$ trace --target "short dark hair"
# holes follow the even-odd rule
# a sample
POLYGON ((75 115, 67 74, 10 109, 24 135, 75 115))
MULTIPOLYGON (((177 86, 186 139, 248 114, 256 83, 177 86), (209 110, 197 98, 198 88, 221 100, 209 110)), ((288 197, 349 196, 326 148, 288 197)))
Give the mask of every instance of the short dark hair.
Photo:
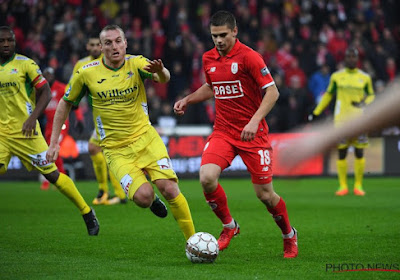
POLYGON ((354 53, 357 57, 359 54, 358 50, 357 48, 353 46, 349 46, 346 50, 345 54, 348 55, 351 53, 354 53))
POLYGON ((9 32, 13 35, 14 38, 15 36, 15 34, 11 27, 7 26, 0 26, 0 31, 4 31, 9 32))
POLYGON ((212 15, 211 19, 210 20, 210 26, 222 26, 227 25, 228 27, 229 28, 233 30, 236 26, 236 20, 233 14, 227 11, 221 10, 212 15))
POLYGON ((90 33, 89 34, 87 38, 88 40, 91 39, 99 39, 99 36, 100 32, 98 31, 94 31, 90 33))

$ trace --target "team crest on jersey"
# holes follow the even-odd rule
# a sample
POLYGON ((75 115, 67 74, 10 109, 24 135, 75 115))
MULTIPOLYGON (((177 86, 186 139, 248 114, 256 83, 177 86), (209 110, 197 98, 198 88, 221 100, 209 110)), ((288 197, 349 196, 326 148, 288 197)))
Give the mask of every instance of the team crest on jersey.
POLYGON ((128 77, 126 79, 132 78, 131 77, 135 74, 131 71, 130 71, 127 73, 128 77))
POLYGON ((99 61, 95 61, 93 62, 92 62, 83 66, 83 70, 84 69, 92 67, 97 66, 101 63, 99 61))
POLYGON ((69 97, 71 90, 71 84, 68 89, 65 93, 65 97, 69 97))
POLYGON ((231 70, 232 74, 236 74, 238 71, 238 63, 237 62, 233 62, 231 65, 231 70))
POLYGON ((18 72, 19 71, 15 68, 11 70, 10 74, 17 74, 18 72))
POLYGON ((37 69, 37 74, 42 75, 42 71, 39 69, 37 69))

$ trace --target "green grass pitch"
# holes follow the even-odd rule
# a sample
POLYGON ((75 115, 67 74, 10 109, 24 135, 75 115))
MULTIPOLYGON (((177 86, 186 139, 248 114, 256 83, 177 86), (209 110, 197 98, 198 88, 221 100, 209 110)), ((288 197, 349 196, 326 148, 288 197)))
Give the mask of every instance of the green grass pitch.
MULTIPOLYGON (((299 255, 296 259, 282 259, 282 241, 279 230, 265 208, 256 197, 249 179, 222 179, 221 183, 226 191, 231 212, 241 225, 241 234, 233 239, 229 248, 220 254, 214 264, 192 264, 185 258, 185 241, 170 212, 166 219, 157 218, 147 209, 141 209, 131 202, 124 205, 94 207, 101 225, 99 237, 88 237, 83 220, 74 206, 56 190, 40 191, 38 182, 0 182, 0 279, 221 279, 400 279, 400 273, 391 271, 376 271, 334 272, 328 266, 347 264, 370 266, 398 270, 400 261, 400 178, 365 178, 364 186, 367 193, 366 197, 357 197, 351 194, 345 197, 335 197, 337 178, 274 179, 275 190, 285 199, 292 225, 298 229, 299 255)), ((207 231, 218 237, 221 225, 206 203, 197 180, 181 180, 180 186, 189 203, 197 231, 207 231)), ((89 204, 97 192, 96 182, 80 181, 76 184, 89 204)))

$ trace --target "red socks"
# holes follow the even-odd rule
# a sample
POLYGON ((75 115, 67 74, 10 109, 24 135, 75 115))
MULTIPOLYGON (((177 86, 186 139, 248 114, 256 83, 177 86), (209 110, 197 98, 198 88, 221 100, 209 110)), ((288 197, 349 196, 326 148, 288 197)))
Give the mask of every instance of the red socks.
POLYGON ((268 211, 271 213, 277 225, 278 225, 282 232, 285 235, 290 233, 292 229, 290 225, 285 202, 281 197, 280 200, 277 205, 273 208, 268 208, 267 206, 268 211))
POLYGON ((204 193, 207 202, 210 206, 213 211, 220 220, 221 220, 223 224, 228 224, 232 221, 232 217, 229 210, 227 203, 227 198, 224 189, 220 186, 219 182, 218 185, 215 191, 211 193, 204 193))

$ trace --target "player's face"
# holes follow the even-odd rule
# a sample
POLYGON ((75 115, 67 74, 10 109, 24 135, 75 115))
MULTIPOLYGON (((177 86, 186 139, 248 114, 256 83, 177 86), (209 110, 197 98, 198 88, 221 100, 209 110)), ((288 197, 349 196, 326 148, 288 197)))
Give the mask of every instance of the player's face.
POLYGON ((227 25, 219 26, 213 26, 213 24, 210 28, 212 38, 215 45, 219 53, 223 56, 224 56, 229 53, 229 52, 233 47, 235 43, 238 31, 236 26, 232 31, 227 25))
POLYGON ((101 33, 100 37, 101 43, 101 49, 104 54, 105 60, 110 63, 115 67, 119 67, 123 62, 125 58, 126 50, 127 46, 127 42, 123 34, 118 30, 108 30, 101 33))
POLYGON ((86 46, 87 49, 89 53, 92 57, 97 58, 101 55, 101 48, 100 39, 98 38, 90 38, 86 46))
POLYGON ((7 31, 0 31, 0 57, 3 61, 7 60, 14 54, 15 50, 15 46, 16 44, 14 35, 11 32, 7 31))
POLYGON ((348 51, 345 56, 345 66, 351 69, 353 69, 357 67, 358 60, 358 56, 356 52, 352 51, 348 51))

